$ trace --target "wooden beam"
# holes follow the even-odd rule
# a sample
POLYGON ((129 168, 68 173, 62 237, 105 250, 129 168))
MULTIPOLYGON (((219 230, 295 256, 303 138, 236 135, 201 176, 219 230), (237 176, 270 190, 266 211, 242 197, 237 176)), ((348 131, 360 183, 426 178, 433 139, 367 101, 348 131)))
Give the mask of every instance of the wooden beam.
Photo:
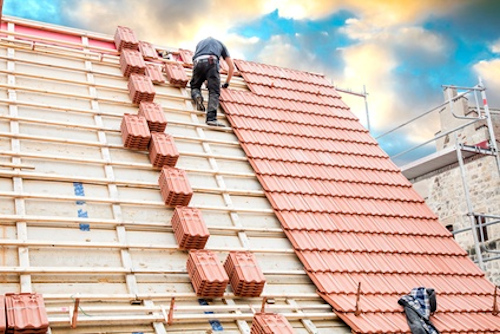
MULTIPOLYGON (((148 164, 144 163, 122 162, 116 161, 110 162, 100 159, 84 159, 76 157, 58 156, 45 154, 27 153, 17 153, 10 151, 0 151, 1 156, 2 155, 14 157, 19 157, 27 159, 38 159, 46 161, 62 161, 70 163, 95 164, 100 165, 107 165, 118 166, 122 168, 156 170, 160 170, 159 168, 155 168, 148 164)), ((202 174, 219 175, 223 175, 246 178, 255 178, 255 174, 251 173, 246 173, 223 171, 217 170, 219 171, 201 169, 187 168, 182 168, 187 172, 202 174)))

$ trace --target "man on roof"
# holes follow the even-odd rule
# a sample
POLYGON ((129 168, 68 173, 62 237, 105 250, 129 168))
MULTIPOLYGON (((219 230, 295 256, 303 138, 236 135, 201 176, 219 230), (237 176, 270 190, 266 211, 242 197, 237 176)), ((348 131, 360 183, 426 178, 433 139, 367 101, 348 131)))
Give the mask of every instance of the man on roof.
POLYGON ((229 69, 226 81, 222 86, 223 89, 228 87, 234 71, 234 65, 227 49, 223 43, 216 39, 208 37, 197 44, 193 59, 193 74, 190 83, 192 99, 196 104, 198 110, 205 111, 202 94, 200 89, 204 81, 208 81, 207 87, 209 92, 209 97, 206 115, 206 124, 212 126, 226 126, 217 121, 217 110, 219 105, 220 87, 219 60, 221 56, 226 62, 229 69))

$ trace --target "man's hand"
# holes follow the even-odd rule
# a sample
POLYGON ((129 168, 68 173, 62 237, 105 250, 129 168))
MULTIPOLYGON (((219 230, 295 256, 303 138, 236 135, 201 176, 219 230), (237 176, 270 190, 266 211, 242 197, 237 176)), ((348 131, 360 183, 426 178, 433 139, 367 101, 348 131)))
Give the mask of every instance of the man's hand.
POLYGON ((228 88, 229 86, 229 82, 228 84, 227 82, 223 84, 222 87, 223 88, 228 88))

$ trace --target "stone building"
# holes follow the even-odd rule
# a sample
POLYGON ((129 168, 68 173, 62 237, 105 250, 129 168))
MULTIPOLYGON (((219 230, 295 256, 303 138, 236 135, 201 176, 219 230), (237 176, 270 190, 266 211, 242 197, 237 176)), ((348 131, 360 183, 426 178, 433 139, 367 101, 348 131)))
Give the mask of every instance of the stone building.
MULTIPOLYGON (((458 243, 478 262, 477 250, 481 250, 483 265, 489 279, 496 284, 500 284, 500 207, 500 170, 499 161, 496 155, 491 155, 490 135, 487 120, 478 120, 472 125, 461 127, 479 116, 475 101, 470 101, 464 96, 460 97, 456 90, 448 88, 444 91, 445 100, 459 96, 453 103, 440 111, 441 130, 436 135, 451 132, 436 141, 437 152, 431 156, 421 159, 403 167, 403 172, 448 229, 453 232, 458 243), (462 173, 456 148, 460 144, 467 145, 460 152, 463 156, 464 168, 462 173), (471 227, 473 221, 477 224, 489 224, 485 226, 476 225, 476 233, 480 244, 475 244, 471 227), (464 181, 468 190, 468 197, 464 185, 464 181)), ((496 143, 500 137, 500 110, 490 108, 491 122, 496 143)), ((480 107, 480 112, 484 117, 484 108, 480 107)))

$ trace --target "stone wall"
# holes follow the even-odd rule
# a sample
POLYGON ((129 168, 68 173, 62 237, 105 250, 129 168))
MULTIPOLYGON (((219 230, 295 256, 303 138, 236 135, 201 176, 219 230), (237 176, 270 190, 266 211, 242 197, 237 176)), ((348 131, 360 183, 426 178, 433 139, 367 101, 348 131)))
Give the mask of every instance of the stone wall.
MULTIPOLYGON (((416 190, 420 193, 430 207, 438 216, 441 222, 445 227, 451 225, 455 231, 472 226, 469 215, 459 164, 455 164, 430 173, 412 181, 416 190)), ((500 174, 495 157, 478 155, 467 160, 465 164, 466 171, 465 176, 469 191, 472 209, 475 214, 487 214, 500 216, 500 174)), ((489 138, 487 125, 484 121, 465 128, 456 133, 459 141, 470 145, 478 143, 489 138)), ((454 235, 456 240, 470 255, 472 259, 477 259, 472 232, 468 231, 454 235)), ((491 250, 500 251, 500 223, 487 227, 488 237, 487 248, 491 250)), ((485 267, 489 280, 500 286, 500 260, 485 261, 485 267)), ((478 114, 475 110, 471 110, 464 101, 466 99, 459 99, 454 106, 455 113, 470 117, 478 114)), ((460 124, 459 120, 453 120, 442 111, 441 117, 442 131, 444 132, 460 124)), ((496 113, 491 115, 497 143, 500 138, 500 114, 496 113)), ((448 146, 454 145, 454 136, 450 135, 444 138, 437 143, 438 150, 448 146)), ((494 257, 500 257, 500 254, 487 253, 483 249, 483 258, 494 257)))

